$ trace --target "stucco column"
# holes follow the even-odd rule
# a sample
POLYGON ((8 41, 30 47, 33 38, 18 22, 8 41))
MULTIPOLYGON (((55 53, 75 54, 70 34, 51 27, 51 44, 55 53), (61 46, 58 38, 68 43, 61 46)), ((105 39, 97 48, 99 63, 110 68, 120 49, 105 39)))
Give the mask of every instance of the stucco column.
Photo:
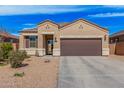
POLYGON ((54 38, 53 36, 54 41, 53 54, 53 56, 60 56, 60 35, 61 34, 58 33, 54 34, 54 38), (55 41, 55 39, 56 39, 56 40, 55 41))
POLYGON ((105 37, 103 35, 102 40, 102 55, 104 56, 105 55, 109 55, 109 36, 107 34, 106 39, 105 41, 104 39, 105 37))
POLYGON ((24 50, 25 46, 24 48, 24 37, 25 36, 21 35, 19 37, 19 50, 24 50))
POLYGON ((43 42, 44 44, 43 39, 43 35, 42 34, 38 34, 38 49, 37 49, 40 57, 41 56, 45 55, 45 49, 43 47, 43 42))
POLYGON ((43 48, 43 35, 39 34, 38 37, 38 48, 43 48))

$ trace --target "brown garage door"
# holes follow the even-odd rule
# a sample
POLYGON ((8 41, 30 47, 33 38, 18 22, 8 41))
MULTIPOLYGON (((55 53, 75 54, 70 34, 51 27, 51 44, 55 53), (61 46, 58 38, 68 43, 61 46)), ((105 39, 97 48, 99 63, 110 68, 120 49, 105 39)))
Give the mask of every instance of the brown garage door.
POLYGON ((85 39, 76 39, 72 38, 74 39, 70 38, 72 39, 63 38, 62 40, 61 38, 61 56, 101 56, 102 52, 102 46, 101 39, 100 38, 94 39, 95 38, 85 39))

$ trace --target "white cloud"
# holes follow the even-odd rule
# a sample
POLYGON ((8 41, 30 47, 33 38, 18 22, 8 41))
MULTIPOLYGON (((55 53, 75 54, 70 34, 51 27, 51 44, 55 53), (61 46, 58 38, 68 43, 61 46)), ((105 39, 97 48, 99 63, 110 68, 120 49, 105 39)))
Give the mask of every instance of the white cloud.
POLYGON ((25 30, 34 28, 36 27, 26 27, 21 30, 25 30))
POLYGON ((22 25, 28 26, 32 26, 36 25, 31 23, 27 23, 22 25))
POLYGON ((32 5, 23 6, 25 5, 18 6, 20 5, 16 6, 18 5, 9 6, 5 5, 2 6, 1 4, 0 9, 0 15, 11 15, 26 14, 35 14, 39 13, 44 14, 50 14, 59 13, 70 12, 74 12, 86 10, 86 8, 85 7, 71 6, 69 5, 67 6, 63 5, 65 6, 61 6, 57 5, 59 6, 55 6, 41 5, 43 6, 36 5, 30 6, 32 5))
POLYGON ((117 17, 124 16, 124 13, 99 13, 101 14, 88 15, 90 17, 117 17))

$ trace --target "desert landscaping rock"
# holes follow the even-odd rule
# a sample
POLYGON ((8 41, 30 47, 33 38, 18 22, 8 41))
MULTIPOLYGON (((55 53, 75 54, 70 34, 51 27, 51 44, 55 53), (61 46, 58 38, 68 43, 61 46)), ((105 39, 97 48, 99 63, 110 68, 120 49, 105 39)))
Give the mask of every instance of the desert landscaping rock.
POLYGON ((57 83, 57 78, 58 68, 59 58, 57 57, 46 57, 51 61, 47 63, 43 62, 47 59, 44 57, 32 57, 30 58, 25 60, 24 63, 29 65, 20 68, 14 69, 9 67, 11 66, 8 65, 0 68, 0 87, 3 88, 12 88, 10 87, 17 88, 15 87, 22 88, 41 88, 43 87, 48 88, 52 88, 56 87, 57 83), (20 73, 23 72, 26 74, 22 77, 14 77, 13 75, 18 72, 20 73))

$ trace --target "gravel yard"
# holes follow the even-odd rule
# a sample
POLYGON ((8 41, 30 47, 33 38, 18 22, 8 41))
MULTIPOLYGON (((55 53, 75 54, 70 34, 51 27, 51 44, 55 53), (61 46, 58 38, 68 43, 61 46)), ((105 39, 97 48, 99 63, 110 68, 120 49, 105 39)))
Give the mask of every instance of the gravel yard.
POLYGON ((0 69, 0 86, 1 88, 5 87, 6 88, 10 87, 15 88, 15 87, 20 88, 41 88, 43 87, 48 88, 52 88, 57 87, 57 79, 59 61, 59 57, 52 57, 48 56, 44 57, 33 57, 32 55, 32 57, 25 60, 24 63, 29 65, 27 65, 25 66, 20 68, 14 69, 9 66, 10 65, 5 66, 1 66, 0 69), (15 77, 14 74, 17 73, 21 73, 23 72, 26 74, 22 77, 15 77), (49 62, 43 62, 46 60, 48 59, 51 61, 49 62))

